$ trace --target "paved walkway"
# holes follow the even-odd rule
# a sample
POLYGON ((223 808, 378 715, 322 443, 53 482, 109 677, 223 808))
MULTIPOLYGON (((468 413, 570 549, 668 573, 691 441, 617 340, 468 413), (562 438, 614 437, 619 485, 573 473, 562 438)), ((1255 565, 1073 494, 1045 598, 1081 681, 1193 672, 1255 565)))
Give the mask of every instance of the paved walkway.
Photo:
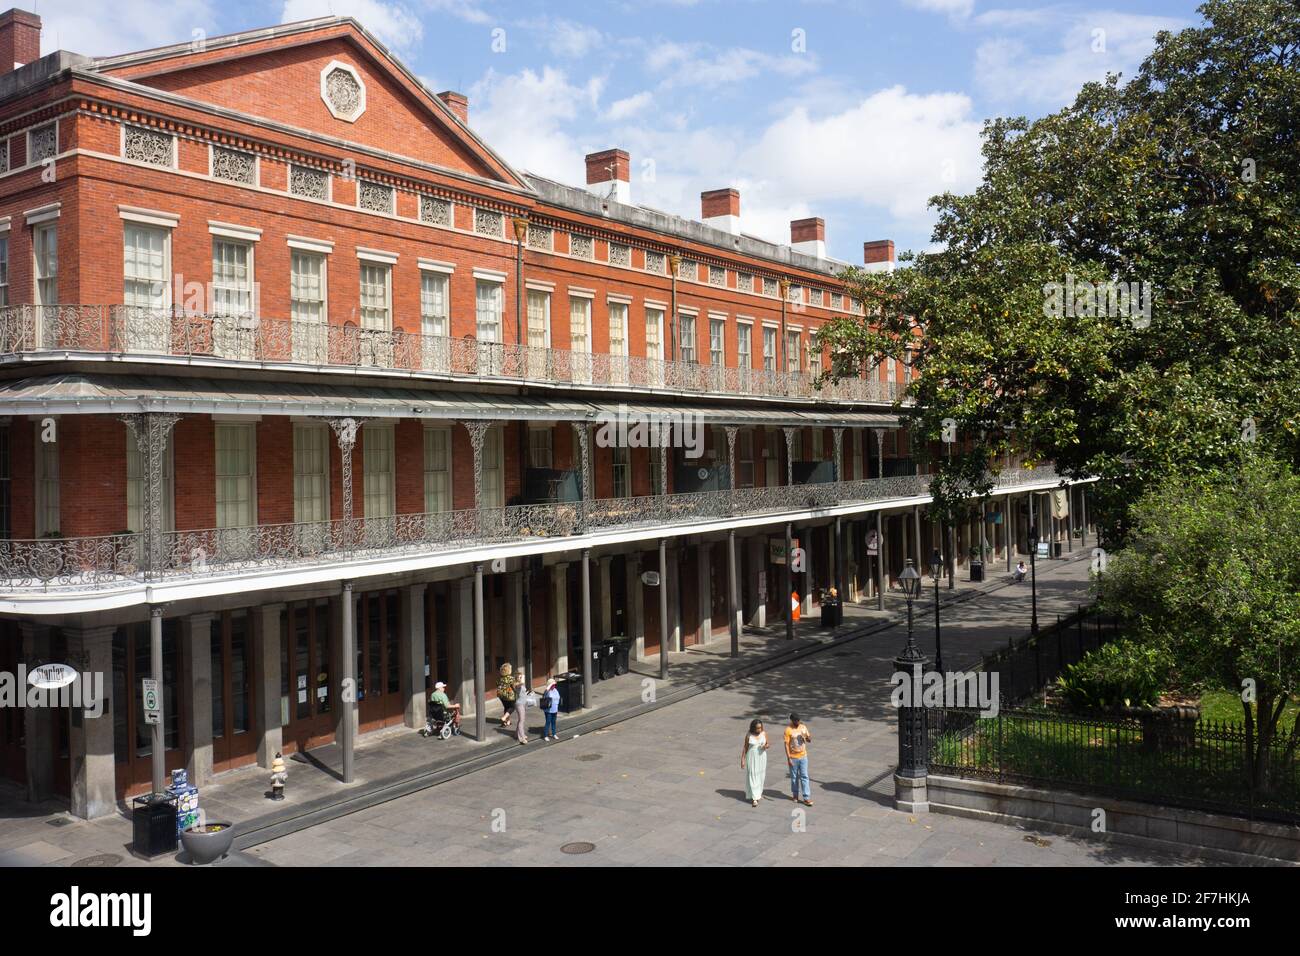
MULTIPOLYGON (((568 739, 600 740, 630 733, 643 720, 665 721, 670 729, 699 718, 687 705, 711 708, 719 691, 701 692, 781 661, 797 660, 763 676, 728 685, 727 696, 750 696, 745 712, 766 713, 779 698, 778 710, 793 707, 825 719, 863 722, 854 733, 880 736, 883 748, 876 761, 883 770, 893 759, 892 713, 885 693, 846 687, 829 694, 841 703, 825 705, 829 692, 846 671, 843 654, 851 654, 886 676, 904 637, 889 624, 902 618, 902 597, 889 594, 885 613, 853 605, 846 609, 846 624, 833 634, 819 631, 815 621, 802 622, 793 642, 785 641, 783 627, 745 632, 739 658, 730 658, 727 637, 670 656, 670 681, 657 682, 658 658, 635 664, 630 675, 593 685, 593 709, 560 721, 568 739), (755 690, 778 674, 782 676, 779 696, 755 690), (811 654, 828 643, 847 641, 845 649, 811 654), (650 679, 657 701, 648 705, 641 699, 650 679)), ((536 751, 570 746, 536 742, 523 749, 491 722, 487 741, 480 744, 466 738, 429 742, 407 728, 395 728, 358 740, 355 783, 346 787, 337 780, 338 748, 327 746, 290 760, 289 799, 276 805, 266 800, 267 773, 256 767, 223 775, 202 790, 202 802, 210 818, 232 819, 239 825, 239 846, 252 846, 314 824, 318 826, 343 813, 382 800, 398 802, 446 793, 450 780, 472 793, 477 786, 467 773, 514 776, 519 758, 531 763, 542 758, 536 751), (419 791, 424 797, 394 797, 419 791)), ((141 862, 129 857, 130 826, 124 815, 91 822, 76 820, 55 806, 30 806, 0 792, 0 864, 67 864, 101 854, 119 857, 122 864, 141 862)), ((969 666, 979 654, 1028 629, 1028 586, 1008 586, 1003 574, 980 586, 961 583, 954 593, 941 589, 941 602, 957 601, 944 613, 945 663, 950 668, 969 666)), ((1086 562, 1077 560, 1045 562, 1039 583, 1040 619, 1045 622, 1086 600, 1086 562)), ((932 590, 917 607, 918 642, 932 653, 932 590)), ((363 814, 354 813, 339 820, 344 827, 363 814)))

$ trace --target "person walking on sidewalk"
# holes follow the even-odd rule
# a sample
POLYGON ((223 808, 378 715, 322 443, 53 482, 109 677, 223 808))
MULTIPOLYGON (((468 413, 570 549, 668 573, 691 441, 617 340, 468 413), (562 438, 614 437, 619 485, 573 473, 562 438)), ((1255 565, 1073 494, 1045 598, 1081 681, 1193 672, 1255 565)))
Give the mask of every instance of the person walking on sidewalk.
POLYGON ((516 679, 513 689, 514 695, 514 712, 516 724, 516 735, 518 742, 522 745, 527 743, 526 696, 525 677, 521 673, 516 679))
POLYGON ((545 717, 544 732, 544 740, 551 741, 558 740, 557 724, 560 696, 555 679, 550 679, 542 696, 541 705, 545 717))
POLYGON ((509 729, 511 716, 516 706, 516 683, 512 673, 512 665, 506 661, 499 670, 500 675, 497 687, 497 697, 503 708, 501 722, 502 728, 509 729))
POLYGON ((751 723, 742 747, 741 766, 746 772, 745 795, 754 807, 758 807, 758 801, 762 799, 766 776, 768 741, 761 720, 754 719, 751 723))
POLYGON ((802 723, 797 713, 790 713, 789 723, 784 732, 785 748, 789 767, 793 801, 799 801, 802 793, 802 802, 808 806, 812 806, 808 768, 807 745, 811 740, 811 734, 806 725, 802 723))

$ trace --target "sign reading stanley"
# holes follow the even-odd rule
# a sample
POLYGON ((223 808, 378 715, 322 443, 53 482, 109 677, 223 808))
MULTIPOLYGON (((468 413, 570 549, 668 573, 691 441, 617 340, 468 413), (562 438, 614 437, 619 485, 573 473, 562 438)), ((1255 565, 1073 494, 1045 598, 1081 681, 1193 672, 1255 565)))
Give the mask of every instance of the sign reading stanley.
POLYGON ((99 927, 129 927, 136 937, 151 935, 151 893, 81 893, 78 886, 73 885, 69 893, 56 893, 51 898, 50 926, 58 928, 99 927))

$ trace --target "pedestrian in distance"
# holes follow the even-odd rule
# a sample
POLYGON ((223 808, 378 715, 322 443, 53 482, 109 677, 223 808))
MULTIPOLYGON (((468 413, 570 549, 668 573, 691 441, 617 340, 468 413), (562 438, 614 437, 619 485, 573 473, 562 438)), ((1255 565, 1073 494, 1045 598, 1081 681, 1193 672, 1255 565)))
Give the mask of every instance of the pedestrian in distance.
POLYGON ((789 769, 793 800, 800 801, 808 806, 812 806, 808 768, 807 746, 811 739, 810 732, 797 713, 790 713, 789 723, 784 732, 784 740, 789 769))
POLYGON ((1025 578, 1027 571, 1024 561, 1022 560, 1018 562, 1018 563, 1014 573, 1014 583, 1021 583, 1025 578))
POLYGON ((503 709, 501 724, 503 728, 509 729, 512 714, 515 710, 516 700, 516 683, 512 673, 512 665, 507 661, 500 667, 497 689, 497 695, 503 709))
POLYGON ((541 705, 544 715, 544 740, 551 741, 558 740, 557 724, 560 696, 555 679, 550 679, 541 699, 541 705))
POLYGON ((515 680, 514 693, 514 711, 516 726, 516 735, 518 742, 522 745, 528 743, 526 712, 526 691, 524 675, 520 674, 515 680))
POLYGON ((755 718, 751 723, 742 746, 741 759, 741 768, 746 771, 745 794, 753 807, 758 807, 758 801, 762 799, 767 765, 767 752, 769 745, 762 721, 755 718))

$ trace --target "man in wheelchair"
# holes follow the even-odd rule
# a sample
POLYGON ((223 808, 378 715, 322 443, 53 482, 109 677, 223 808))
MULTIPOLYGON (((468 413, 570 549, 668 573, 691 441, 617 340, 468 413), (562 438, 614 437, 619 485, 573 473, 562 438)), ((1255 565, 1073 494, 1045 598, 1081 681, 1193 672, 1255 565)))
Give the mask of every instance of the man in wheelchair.
POLYGON ((459 703, 452 704, 445 692, 447 685, 439 680, 430 696, 429 718, 423 732, 424 736, 441 736, 445 738, 460 733, 460 715, 461 707, 459 703), (450 724, 450 733, 442 734, 443 728, 450 724))

